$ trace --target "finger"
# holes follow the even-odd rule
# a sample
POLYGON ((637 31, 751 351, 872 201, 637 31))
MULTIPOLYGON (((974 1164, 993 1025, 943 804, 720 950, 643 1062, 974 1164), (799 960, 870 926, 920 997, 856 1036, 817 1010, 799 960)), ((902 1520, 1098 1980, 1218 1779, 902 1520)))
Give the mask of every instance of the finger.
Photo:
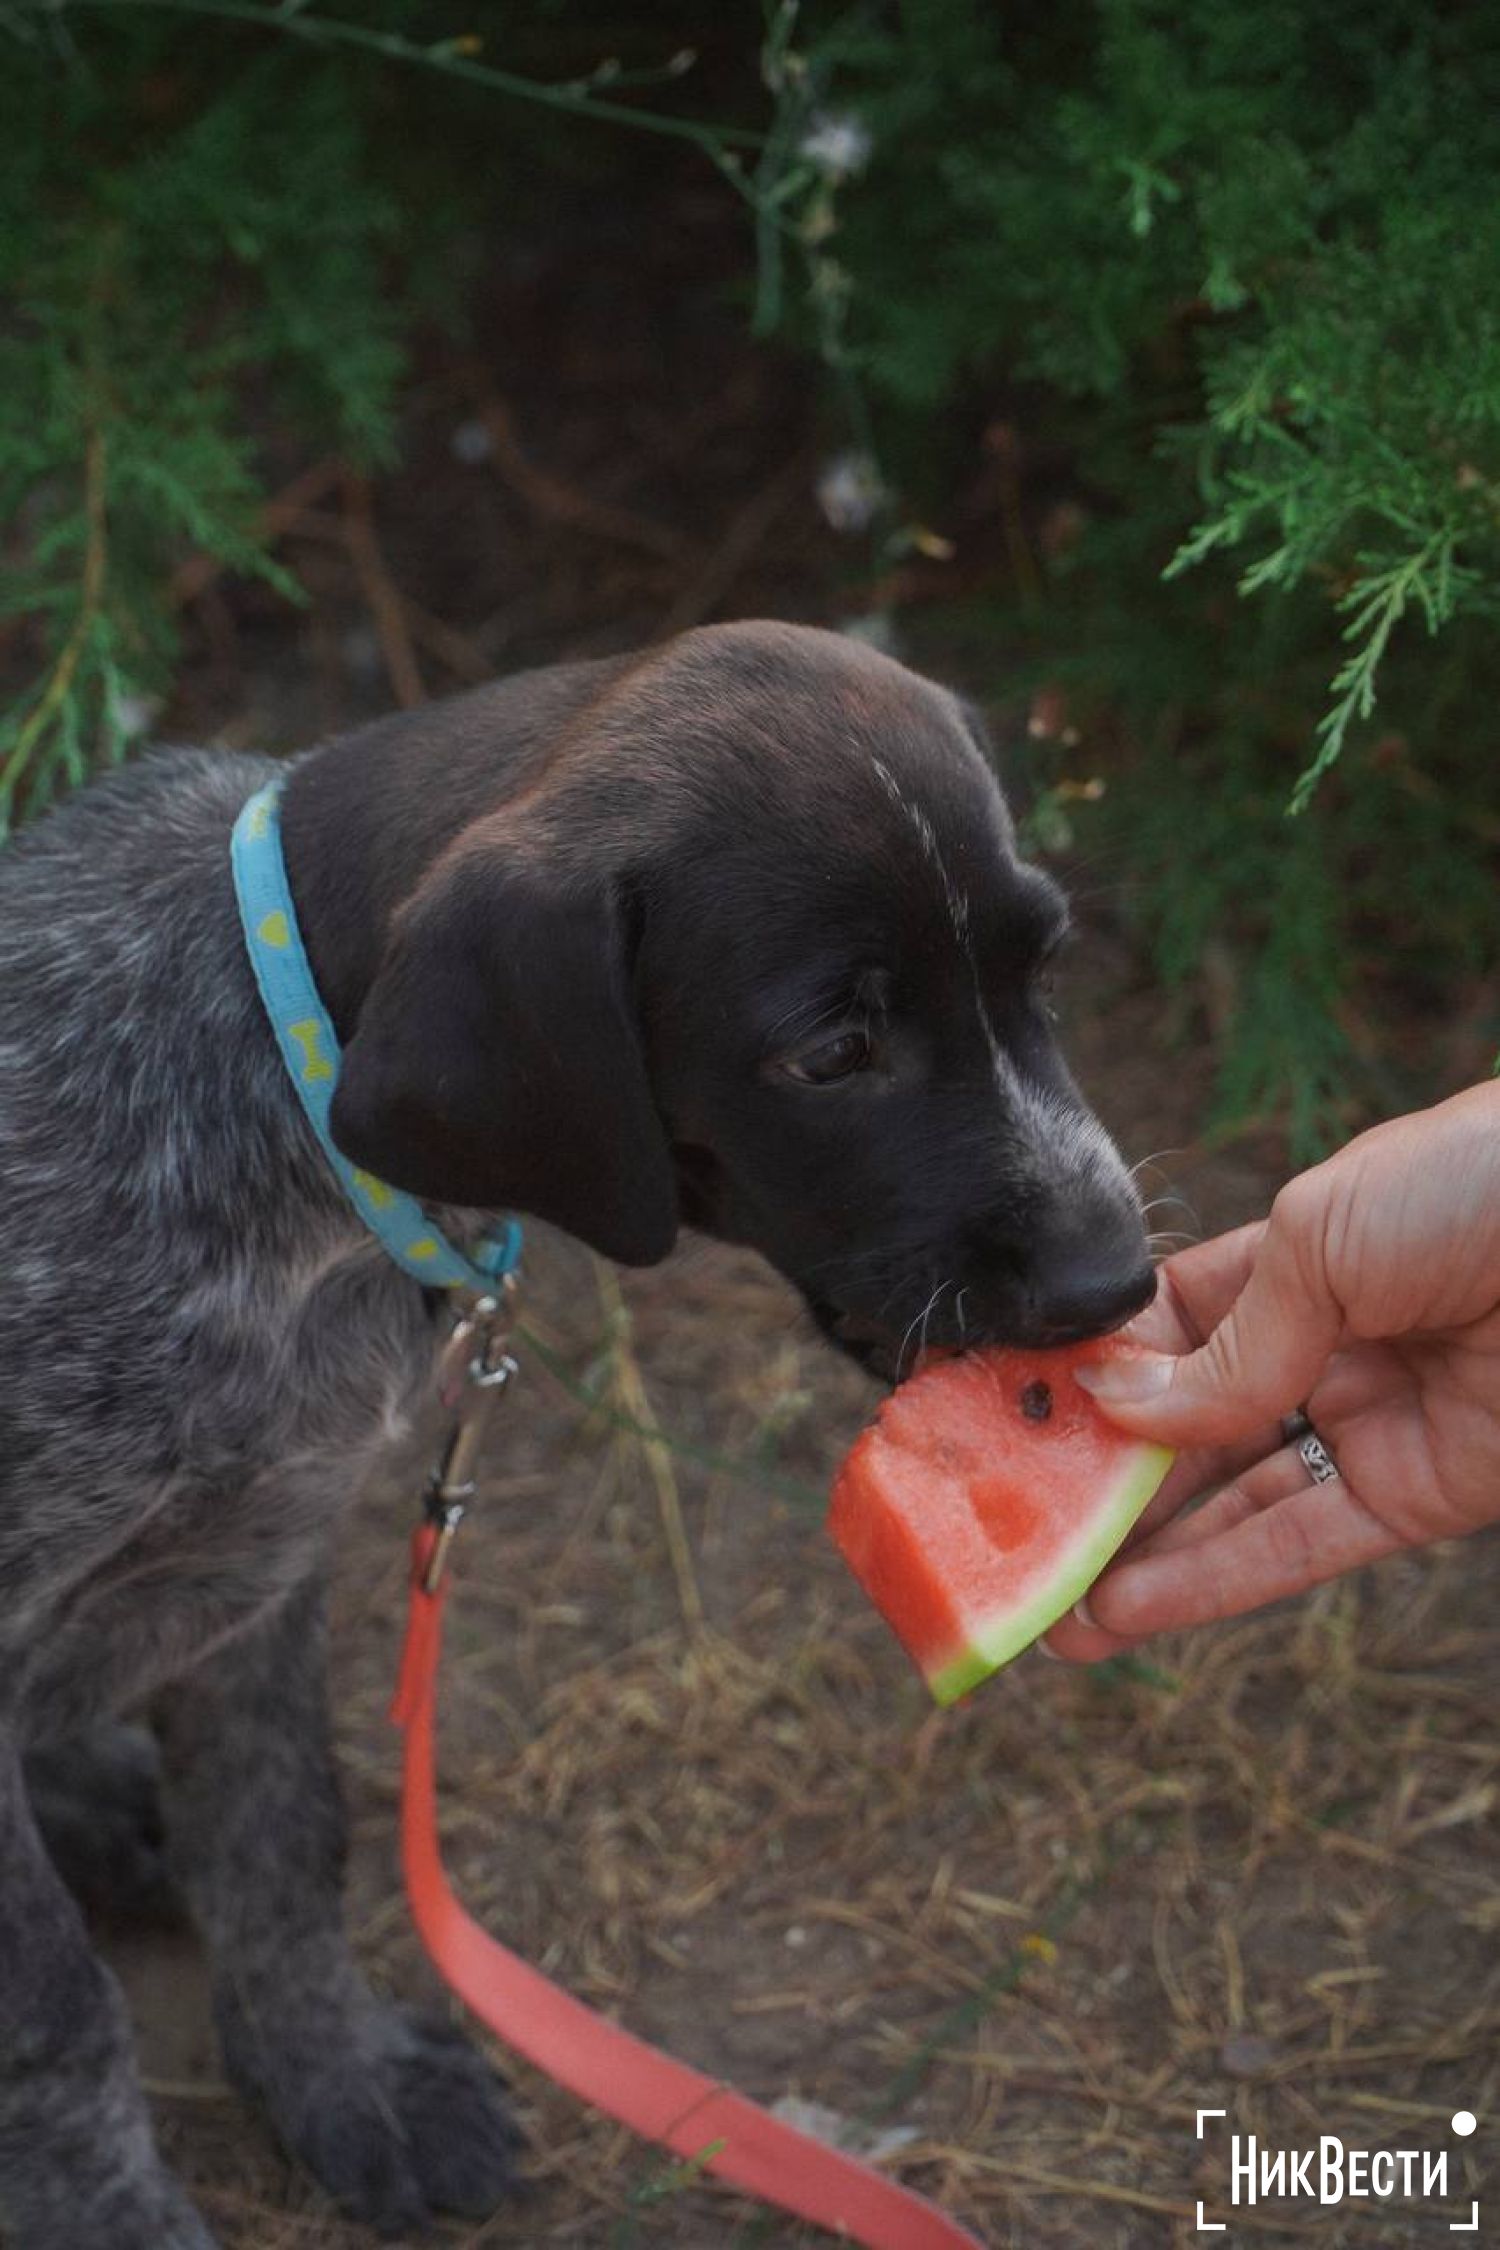
POLYGON ((1045 1653, 1072 1662, 1096 1662, 1135 1645, 1148 1634, 1118 1632, 1100 1616, 1096 1598, 1127 1555, 1133 1560, 1197 1544, 1226 1532, 1265 1507, 1307 1485, 1307 1469, 1295 1447, 1283 1447, 1269 1454, 1246 1455, 1228 1483, 1197 1507, 1188 1504, 1203 1488, 1202 1484, 1177 1483, 1178 1473, 1207 1457, 1184 1456, 1108 1568, 1075 1609, 1048 1632, 1042 1644, 1045 1653))
POLYGON ((1306 1488, 1312 1480, 1297 1446, 1284 1446, 1249 1465, 1197 1507, 1182 1509, 1133 1550, 1138 1558, 1148 1549, 1153 1554, 1175 1551, 1221 1535, 1252 1516, 1306 1488))
POLYGON ((1157 1266, 1158 1291, 1153 1303, 1123 1330, 1124 1338, 1153 1350, 1181 1353, 1198 1349, 1219 1323, 1244 1285, 1256 1246, 1267 1222, 1259 1221, 1172 1255, 1157 1266))
POLYGON ((1236 1444, 1219 1447, 1193 1448, 1179 1453, 1158 1491, 1123 1542, 1123 1550, 1134 1549, 1180 1515, 1205 1494, 1215 1492, 1268 1458, 1281 1445, 1281 1424, 1267 1424, 1236 1444))
POLYGON ((1325 1484, 1306 1486, 1229 1522, 1211 1534, 1130 1559, 1102 1579, 1090 1593, 1090 1609, 1103 1630, 1125 1640, 1238 1615, 1313 1586, 1395 1551, 1403 1542, 1369 1512, 1341 1478, 1325 1484))
POLYGON ((1243 1290, 1269 1222, 1263 1218, 1191 1247, 1167 1259, 1160 1270, 1160 1283, 1187 1329, 1192 1347, 1200 1346, 1217 1328, 1243 1290))
POLYGON ((1129 1354, 1078 1369, 1078 1379, 1117 1423, 1168 1443, 1222 1443, 1246 1434, 1264 1421, 1291 1411, 1310 1391, 1343 1333, 1343 1311, 1329 1288, 1323 1271, 1321 1193, 1298 1182, 1279 1197, 1259 1242, 1250 1246, 1251 1262, 1243 1287, 1202 1349, 1176 1357, 1148 1352, 1129 1354))
MULTIPOLYGON (((1238 1295, 1267 1222, 1256 1221, 1172 1257, 1158 1268, 1159 1288, 1154 1303, 1123 1332, 1128 1339, 1161 1351, 1189 1352, 1200 1348, 1238 1295)), ((1280 1443, 1280 1420, 1250 1431, 1228 1446, 1193 1447, 1180 1451, 1162 1486, 1127 1537, 1125 1547, 1134 1547, 1203 1492, 1222 1485, 1273 1451, 1280 1443)))
POLYGON ((1147 1639, 1148 1635, 1118 1635, 1097 1624, 1088 1612, 1086 1599, 1050 1629, 1035 1645, 1044 1656, 1070 1663, 1089 1664, 1101 1662, 1129 1651, 1147 1639))

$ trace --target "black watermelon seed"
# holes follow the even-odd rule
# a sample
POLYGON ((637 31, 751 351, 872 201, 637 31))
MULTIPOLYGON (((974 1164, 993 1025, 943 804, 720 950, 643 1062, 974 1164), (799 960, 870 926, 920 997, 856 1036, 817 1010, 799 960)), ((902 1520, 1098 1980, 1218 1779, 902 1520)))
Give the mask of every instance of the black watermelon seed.
POLYGON ((1020 1394, 1020 1408, 1024 1417, 1035 1422, 1042 1422, 1050 1418, 1053 1405, 1052 1387, 1044 1380, 1035 1380, 1025 1386, 1020 1394))

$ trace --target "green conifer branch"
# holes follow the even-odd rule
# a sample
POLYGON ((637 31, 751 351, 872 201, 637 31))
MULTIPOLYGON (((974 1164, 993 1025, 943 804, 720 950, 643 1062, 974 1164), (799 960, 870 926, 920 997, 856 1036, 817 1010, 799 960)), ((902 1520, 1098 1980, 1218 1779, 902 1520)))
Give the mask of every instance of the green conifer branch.
POLYGON ((88 526, 76 617, 27 718, 18 726, 12 746, 0 767, 0 824, 4 821, 18 781, 40 743, 69 700, 102 607, 107 569, 108 543, 106 508, 106 442, 103 430, 97 424, 88 431, 84 456, 84 499, 88 526))
MULTIPOLYGON (((63 0, 64 11, 158 9, 232 21, 323 47, 343 47, 380 55, 383 59, 435 71, 496 92, 568 114, 689 142, 722 168, 728 149, 758 150, 765 139, 759 131, 727 123, 708 123, 622 103, 590 91, 587 83, 553 83, 532 79, 478 59, 481 36, 465 33, 430 44, 296 6, 259 4, 259 0, 63 0)), ((58 13, 57 0, 13 0, 13 4, 52 17, 58 13)))

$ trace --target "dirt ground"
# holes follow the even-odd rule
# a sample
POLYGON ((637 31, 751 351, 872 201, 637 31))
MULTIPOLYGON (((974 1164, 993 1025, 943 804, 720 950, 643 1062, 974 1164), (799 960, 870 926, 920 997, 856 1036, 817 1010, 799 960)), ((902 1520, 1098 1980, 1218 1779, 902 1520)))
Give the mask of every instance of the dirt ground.
MULTIPOLYGON (((1192 1635, 1096 1673, 1025 1659, 955 1712, 937 1715, 824 1539, 819 1511, 830 1468, 874 1402, 866 1380, 817 1342, 788 1292, 752 1259, 692 1240, 661 1270, 619 1283, 572 1244, 539 1239, 528 1262, 526 1317, 552 1364, 528 1350, 461 1547, 441 1710, 445 1849, 464 1898, 497 1934, 586 1999, 759 2098, 820 2102, 996 2248, 1197 2242, 1196 2217, 1228 2219, 1227 2132, 1298 2150, 1331 2133, 1358 2147, 1449 2151, 1449 2193, 1439 2202, 1241 2208, 1223 2239, 1377 2246, 1447 2243, 1476 2195, 1490 2240, 1500 2088, 1496 1540, 1392 1564, 1251 1621, 1192 1635), (643 1445, 620 1417, 659 1421, 674 1448, 643 1445), (1198 2109, 1228 2113, 1195 2138, 1198 2109)), ((416 387, 403 467, 371 492, 330 465, 291 464, 278 524, 313 603, 291 621, 254 590, 184 579, 191 665, 167 726, 179 737, 280 744, 517 662, 609 648, 700 617, 760 612, 841 620, 872 600, 810 502, 818 433, 789 370, 744 348, 738 311, 675 292, 673 257, 700 268, 692 209, 678 211, 655 298, 587 287, 565 253, 495 273, 473 357, 438 351, 416 387)), ((1263 1209, 1286 1163, 1274 1135, 1206 1142, 1210 1059, 1202 1041, 1176 1039, 1103 890, 1093 900, 1063 1006, 1078 1075, 1155 1194, 1182 1196, 1155 1223, 1208 1233, 1263 1209)), ((193 1947, 166 1938, 120 1947, 164 2143, 228 2250, 354 2250, 369 2237, 341 2224, 222 2087, 193 1947)), ((341 1563, 336 1707, 354 1825, 353 1912, 361 1957, 392 1992, 430 1992, 395 1873, 396 1739, 384 1716, 401 1628, 406 1537, 429 1432, 351 1524, 341 1563)), ((665 2160, 514 2066, 536 2191, 522 2208, 442 2235, 457 2250, 567 2243, 584 2250, 773 2250, 818 2238, 671 2172, 665 2160)))

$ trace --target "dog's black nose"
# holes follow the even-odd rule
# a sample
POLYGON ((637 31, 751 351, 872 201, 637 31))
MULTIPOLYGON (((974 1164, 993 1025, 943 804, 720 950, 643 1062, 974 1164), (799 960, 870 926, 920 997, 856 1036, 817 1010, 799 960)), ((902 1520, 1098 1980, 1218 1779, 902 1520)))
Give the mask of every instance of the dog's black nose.
POLYGON ((1045 1343, 1061 1345, 1085 1340, 1117 1328, 1151 1303, 1158 1287, 1155 1269, 1142 1259, 1120 1268, 1102 1264, 1098 1254, 1081 1251, 1064 1263, 1051 1264, 1035 1278, 1030 1294, 1034 1326, 1045 1343))

